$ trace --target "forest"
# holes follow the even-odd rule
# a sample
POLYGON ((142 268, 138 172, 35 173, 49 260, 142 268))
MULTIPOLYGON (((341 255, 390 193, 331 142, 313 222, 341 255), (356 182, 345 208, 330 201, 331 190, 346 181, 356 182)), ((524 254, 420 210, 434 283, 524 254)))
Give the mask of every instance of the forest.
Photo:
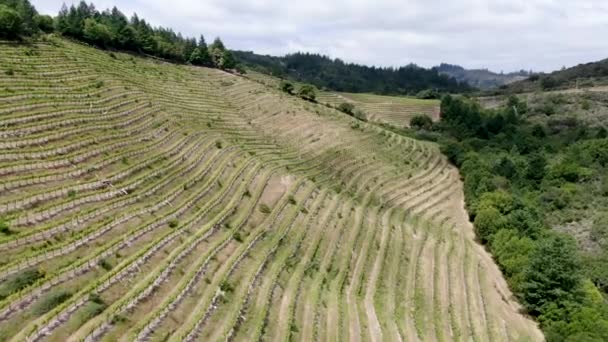
POLYGON ((512 289, 530 314, 538 319, 548 341, 604 341, 608 339, 608 306, 605 299, 608 291, 608 218, 605 214, 597 213, 590 235, 596 248, 583 250, 569 233, 555 231, 548 223, 550 218, 557 217, 564 222, 575 222, 584 218, 564 215, 566 207, 577 207, 592 212, 599 212, 603 208, 593 209, 593 203, 602 203, 608 196, 608 135, 605 127, 591 127, 573 118, 565 122, 544 124, 528 120, 526 103, 513 96, 503 108, 491 110, 484 109, 472 98, 447 96, 442 99, 442 120, 430 128, 418 117, 411 125, 420 129, 416 136, 440 142, 444 153, 459 168, 464 181, 466 204, 478 238, 491 252, 505 275, 512 289))
POLYGON ((203 35, 198 38, 186 38, 169 28, 154 27, 135 14, 130 19, 115 7, 99 12, 94 5, 82 1, 77 5, 68 7, 64 4, 55 18, 39 14, 28 0, 0 0, 0 37, 22 40, 43 33, 50 33, 55 32, 67 37, 103 48, 123 50, 147 55, 179 63, 189 63, 196 65, 226 69, 233 69, 238 67, 235 57, 224 45, 220 38, 217 38, 208 46, 203 35))
POLYGON ((385 95, 415 95, 422 91, 432 89, 447 93, 465 93, 473 90, 466 82, 459 82, 448 76, 440 74, 436 69, 426 69, 412 64, 396 68, 369 67, 352 63, 347 63, 339 59, 332 59, 326 56, 308 53, 299 53, 289 54, 283 57, 276 57, 259 55, 252 52, 233 51, 239 61, 253 70, 294 81, 312 84, 321 89, 328 89, 345 92, 366 92, 385 95))

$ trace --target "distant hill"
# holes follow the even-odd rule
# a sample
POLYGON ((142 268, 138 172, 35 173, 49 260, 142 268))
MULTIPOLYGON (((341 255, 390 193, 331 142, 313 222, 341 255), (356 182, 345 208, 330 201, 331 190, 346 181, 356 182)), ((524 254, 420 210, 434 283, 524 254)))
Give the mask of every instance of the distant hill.
POLYGON ((443 63, 435 69, 441 74, 444 74, 454 78, 460 82, 467 82, 470 86, 484 90, 495 88, 528 78, 531 74, 528 72, 523 70, 506 74, 502 73, 496 73, 486 69, 466 69, 457 65, 443 63))
POLYGON ((459 81, 447 75, 441 74, 435 69, 426 69, 413 64, 397 68, 384 68, 372 67, 349 63, 317 54, 303 53, 290 54, 282 57, 265 56, 245 51, 232 51, 237 59, 246 66, 257 71, 279 77, 312 84, 322 89, 329 89, 342 92, 366 92, 385 95, 414 95, 422 90, 435 89, 444 92, 459 93, 471 91, 472 87, 463 81, 459 81))
POLYGON ((500 91, 500 94, 529 92, 541 90, 560 90, 574 88, 588 88, 608 84, 608 58, 604 60, 582 64, 569 68, 565 68, 561 70, 546 74, 538 74, 530 76, 528 79, 512 83, 500 91))

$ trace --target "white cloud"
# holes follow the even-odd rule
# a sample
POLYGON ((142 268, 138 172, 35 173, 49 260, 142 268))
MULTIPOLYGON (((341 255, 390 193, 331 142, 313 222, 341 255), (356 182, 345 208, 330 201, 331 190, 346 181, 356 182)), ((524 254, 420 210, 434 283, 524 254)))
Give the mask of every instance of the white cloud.
MULTIPOLYGON (((604 0, 412 0, 317 0, 295 1, 273 0, 174 0, 170 1, 152 0, 100 0, 94 2, 99 9, 116 5, 128 16, 135 11, 154 25, 168 26, 186 35, 195 36, 203 32, 208 40, 220 35, 229 47, 277 55, 297 51, 319 52, 350 61, 371 65, 396 66, 412 62, 429 67, 445 61, 471 68, 489 68, 496 71, 526 69, 547 71, 608 57, 608 3, 604 0)), ((61 5, 61 1, 33 0, 34 5, 45 13, 56 13, 61 5)))

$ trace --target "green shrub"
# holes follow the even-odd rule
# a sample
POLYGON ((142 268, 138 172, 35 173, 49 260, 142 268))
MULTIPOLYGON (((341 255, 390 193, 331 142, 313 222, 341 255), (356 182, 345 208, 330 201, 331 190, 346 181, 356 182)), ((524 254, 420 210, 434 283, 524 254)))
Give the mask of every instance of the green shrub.
POLYGON ((506 224, 506 218, 501 214, 499 210, 493 207, 487 207, 477 211, 476 216, 474 222, 475 231, 478 237, 482 242, 486 242, 491 241, 492 237, 495 233, 501 229, 505 228, 506 224))
POLYGON ((174 219, 173 219, 168 222, 168 226, 171 228, 175 228, 178 227, 179 224, 178 220, 174 219))
POLYGON ((352 115, 354 114, 355 107, 352 103, 344 102, 339 105, 337 109, 347 114, 352 115))
POLYGON ((244 242, 243 241, 243 239, 240 233, 241 232, 235 232, 233 236, 234 240, 240 243, 244 242))
POLYGON ((23 289, 33 284, 45 275, 36 269, 28 269, 14 275, 10 277, 0 284, 0 300, 5 298, 14 293, 18 292, 23 289))
POLYGON ((304 85, 299 89, 298 94, 298 96, 305 100, 313 102, 317 101, 316 100, 316 91, 314 87, 310 85, 304 85))
POLYGON ((17 11, 3 4, 0 4, 0 37, 10 38, 14 38, 22 33, 23 18, 17 11))
POLYGON ((266 204, 262 203, 259 208, 260 212, 264 213, 265 214, 269 214, 271 211, 270 207, 266 204))
POLYGON ((8 76, 13 76, 15 73, 13 69, 11 68, 10 68, 6 70, 5 73, 8 76))
POLYGON ((102 267, 104 270, 109 271, 113 268, 113 266, 110 262, 105 259, 100 259, 98 263, 100 267, 102 267))
POLYGON ((227 293, 232 292, 234 291, 234 287, 226 280, 223 280, 220 284, 220 290, 227 293))
POLYGON ((216 148, 221 149, 222 149, 223 146, 221 141, 217 140, 215 144, 216 148))
POLYGON ((428 130, 432 129, 433 123, 432 119, 429 116, 422 114, 418 115, 416 115, 411 118, 410 122, 410 126, 415 129, 422 130, 420 129, 428 130))
POLYGON ((292 205, 296 205, 297 203, 297 202, 294 197, 293 195, 289 195, 288 200, 288 202, 292 205))
POLYGON ((9 225, 8 224, 3 217, 0 217, 0 233, 4 234, 5 235, 9 235, 13 233, 10 229, 9 225))
POLYGON ((40 301, 34 308, 34 313, 37 315, 41 315, 50 311, 67 300, 72 296, 72 293, 68 291, 63 289, 59 289, 49 294, 40 301))
POLYGON ((292 95, 295 89, 294 85, 291 82, 283 81, 280 84, 280 90, 288 94, 292 95))

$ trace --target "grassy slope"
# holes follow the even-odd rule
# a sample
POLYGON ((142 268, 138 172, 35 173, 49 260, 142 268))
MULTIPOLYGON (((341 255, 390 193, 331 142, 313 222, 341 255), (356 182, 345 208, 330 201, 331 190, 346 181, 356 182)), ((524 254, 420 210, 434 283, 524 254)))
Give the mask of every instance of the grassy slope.
POLYGON ((212 69, 178 66, 117 53, 110 54, 58 39, 28 47, 3 44, 0 54, 0 130, 1 214, 9 227, 0 237, 0 248, 6 256, 1 263, 0 339, 48 338, 53 341, 78 340, 88 336, 108 340, 156 339, 219 340, 229 336, 246 341, 257 335, 266 339, 311 338, 379 340, 383 338, 459 340, 542 339, 534 323, 519 314, 502 277, 489 256, 475 242, 462 205, 462 191, 457 172, 443 159, 435 145, 408 139, 355 120, 330 108, 286 96, 275 88, 212 69))

